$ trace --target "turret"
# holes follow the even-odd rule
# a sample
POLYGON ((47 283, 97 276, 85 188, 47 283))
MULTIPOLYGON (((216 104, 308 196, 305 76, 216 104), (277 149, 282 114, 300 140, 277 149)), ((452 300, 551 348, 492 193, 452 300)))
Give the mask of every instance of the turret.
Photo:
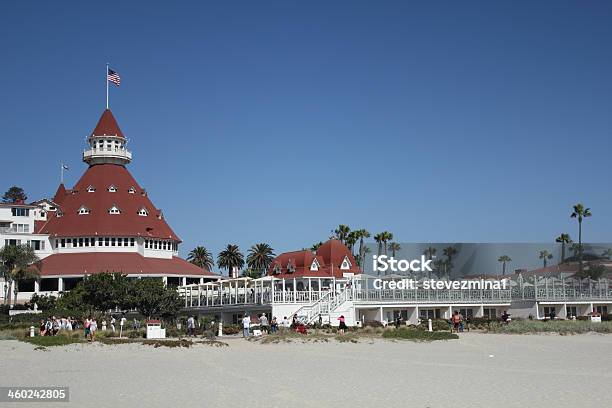
POLYGON ((120 129, 111 111, 107 108, 103 113, 97 125, 90 136, 88 137, 89 149, 85 150, 83 154, 83 161, 90 165, 102 164, 106 163, 113 164, 125 165, 131 162, 132 156, 131 152, 127 150, 127 141, 120 129))

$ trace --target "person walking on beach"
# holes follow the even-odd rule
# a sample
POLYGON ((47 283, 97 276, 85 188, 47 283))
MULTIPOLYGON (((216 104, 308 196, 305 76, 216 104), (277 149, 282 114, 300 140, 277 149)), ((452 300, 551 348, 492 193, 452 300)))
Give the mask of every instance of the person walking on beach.
POLYGON ((340 334, 344 334, 347 328, 344 315, 342 315, 338 318, 339 322, 339 330, 340 334))
POLYGON ((193 317, 194 316, 189 316, 189 318, 187 320, 187 334, 189 338, 195 334, 195 321, 193 317))
POLYGON ((249 316, 245 314, 244 318, 242 319, 243 331, 243 336, 244 338, 248 338, 250 333, 249 334, 250 324, 250 318, 249 316))
POLYGON ((272 333, 276 333, 278 329, 278 325, 277 318, 275 317, 273 317, 271 323, 271 331, 272 333))
POLYGON ((269 328, 269 323, 265 313, 263 313, 260 318, 260 325, 262 333, 267 334, 268 334, 269 328))
POLYGON ((97 330, 97 322, 95 318, 95 317, 91 320, 89 329, 90 335, 90 340, 91 342, 95 341, 95 334, 97 330))
POLYGON ((116 330, 115 327, 116 319, 111 315, 110 323, 111 329, 113 333, 114 335, 116 330))
POLYGON ((461 315, 459 315, 458 311, 455 311, 451 319, 452 327, 452 331, 457 332, 458 334, 461 321, 461 315))
POLYGON ((89 339, 90 331, 90 327, 91 321, 89 317, 85 319, 83 324, 85 337, 87 339, 89 339))

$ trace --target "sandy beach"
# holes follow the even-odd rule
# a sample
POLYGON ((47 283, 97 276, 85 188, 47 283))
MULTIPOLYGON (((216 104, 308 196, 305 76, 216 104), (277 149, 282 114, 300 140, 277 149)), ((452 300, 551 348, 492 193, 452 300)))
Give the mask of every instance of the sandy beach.
MULTIPOLYGON (((341 406, 362 407, 385 406, 436 407, 605 407, 612 401, 612 370, 611 336, 591 334, 574 336, 463 334, 459 340, 427 343, 375 341, 356 343, 318 343, 256 344, 237 338, 225 340, 230 346, 221 348, 199 345, 189 349, 161 348, 132 344, 124 345, 78 344, 35 351, 32 345, 15 341, 0 341, 0 368, 3 374, 2 386, 70 386, 70 405, 82 407, 163 407, 187 405, 213 407, 285 407, 289 406, 310 407, 341 406)), ((26 403, 4 404, 25 408, 26 403)), ((40 403, 28 404, 40 408, 40 403)))

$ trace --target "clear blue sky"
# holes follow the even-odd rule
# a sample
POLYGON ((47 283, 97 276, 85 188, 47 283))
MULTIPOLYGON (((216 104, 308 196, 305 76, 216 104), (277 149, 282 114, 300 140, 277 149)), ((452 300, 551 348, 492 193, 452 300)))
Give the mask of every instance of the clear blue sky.
POLYGON ((232 2, 228 5, 199 2, 181 6, 171 2, 96 2, 27 2, 3 2, 0 8, 1 77, 0 120, 2 150, 0 191, 15 183, 25 188, 32 199, 52 195, 59 181, 59 161, 72 165, 66 181, 70 187, 86 168, 80 158, 85 141, 104 108, 104 71, 107 60, 122 75, 122 87, 111 89, 111 108, 128 138, 135 158, 129 167, 184 242, 182 253, 201 243, 217 253, 226 243, 237 243, 244 249, 257 242, 268 242, 278 251, 303 248, 326 238, 339 222, 375 232, 390 230, 399 241, 549 242, 562 231, 577 236, 577 226, 569 217, 572 204, 582 200, 595 214, 585 224, 585 240, 599 242, 612 241, 612 23, 611 1, 424 2, 286 2, 232 2))

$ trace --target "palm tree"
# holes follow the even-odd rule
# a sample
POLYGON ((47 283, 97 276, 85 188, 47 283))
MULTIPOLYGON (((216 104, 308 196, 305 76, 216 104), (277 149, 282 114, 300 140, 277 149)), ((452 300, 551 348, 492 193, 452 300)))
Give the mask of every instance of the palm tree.
POLYGON ((569 234, 565 233, 563 233, 555 239, 555 242, 560 243, 561 243, 561 263, 564 263, 565 259, 565 257, 566 245, 572 243, 572 241, 569 234))
POLYGON ((378 256, 381 256, 382 252, 383 244, 383 234, 381 233, 379 233, 374 236, 374 240, 377 242, 378 246, 378 256))
POLYGON ((5 298, 5 304, 10 304, 10 296, 9 289, 13 283, 14 304, 16 303, 19 283, 26 280, 33 279, 37 279, 40 277, 38 266, 39 259, 30 245, 5 245, 0 251, 0 268, 5 284, 4 290, 5 298))
POLYGON ((547 250, 541 250, 539 253, 539 259, 542 259, 543 261, 543 267, 546 268, 547 266, 547 260, 549 260, 553 258, 553 255, 547 250))
POLYGON ((450 277, 451 271, 453 266, 452 261, 454 257, 458 252, 457 248, 453 246, 450 246, 443 249, 443 253, 447 258, 447 263, 443 266, 445 266, 445 273, 448 272, 448 276, 450 277))
POLYGON ((381 233, 382 235, 382 241, 384 250, 384 254, 387 255, 387 243, 393 240, 393 234, 387 231, 385 231, 381 233))
POLYGON ((364 238, 369 238, 370 234, 367 230, 363 229, 358 229, 360 230, 355 231, 357 236, 359 240, 359 257, 360 267, 365 261, 365 255, 364 238))
POLYGON ((429 260, 433 259, 437 251, 436 248, 429 246, 423 253, 427 258, 429 260))
POLYGON ((244 255, 240 251, 238 246, 233 244, 228 244, 225 250, 221 251, 218 256, 218 260, 217 261, 219 268, 228 270, 228 274, 231 278, 234 267, 240 269, 245 265, 244 259, 244 255))
POLYGON ((354 247, 359 238, 359 236, 358 231, 350 231, 345 241, 346 246, 349 248, 350 252, 354 255, 354 247))
POLYGON ((248 250, 248 254, 246 260, 248 266, 250 270, 256 271, 260 271, 263 273, 265 273, 272 262, 275 256, 274 252, 270 245, 266 243, 260 243, 253 246, 248 250))
POLYGON ((504 276, 506 272, 506 264, 512 261, 510 257, 507 255, 503 255, 498 258, 498 262, 501 262, 502 264, 502 276, 504 276))
POLYGON ((203 246, 199 246, 195 248, 188 254, 187 259, 189 262, 206 270, 211 271, 214 266, 214 262, 213 253, 209 252, 207 248, 203 246))
POLYGON ((580 269, 582 269, 582 258, 583 254, 582 241, 582 223, 584 218, 591 217, 592 215, 590 208, 585 208, 583 204, 579 203, 574 205, 572 214, 569 216, 572 218, 577 218, 579 226, 579 242, 578 240, 579 248, 579 257, 580 269))
POLYGON ((335 236, 335 237, 343 243, 345 243, 347 238, 348 238, 350 232, 350 228, 345 225, 341 224, 333 231, 335 236))
POLYGON ((323 242, 320 241, 320 242, 313 244, 310 249, 314 252, 315 251, 317 251, 319 247, 323 245, 323 242))
POLYGON ((390 249, 392 253, 392 256, 394 259, 397 251, 401 250, 401 245, 395 242, 391 242, 389 245, 389 249, 390 249))

